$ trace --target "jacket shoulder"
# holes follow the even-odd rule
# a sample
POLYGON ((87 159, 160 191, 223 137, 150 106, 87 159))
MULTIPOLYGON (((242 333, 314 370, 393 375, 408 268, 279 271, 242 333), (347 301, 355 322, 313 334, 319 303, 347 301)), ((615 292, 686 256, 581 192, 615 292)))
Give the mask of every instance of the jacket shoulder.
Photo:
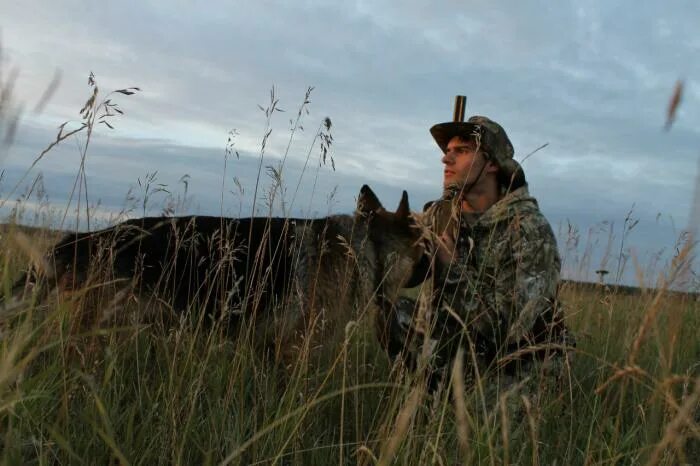
POLYGON ((534 236, 542 236, 554 238, 554 234, 550 223, 536 205, 535 205, 519 211, 516 213, 519 227, 522 233, 534 236))
POLYGON ((431 200, 424 204, 423 208, 423 212, 426 212, 439 201, 437 200, 431 200))

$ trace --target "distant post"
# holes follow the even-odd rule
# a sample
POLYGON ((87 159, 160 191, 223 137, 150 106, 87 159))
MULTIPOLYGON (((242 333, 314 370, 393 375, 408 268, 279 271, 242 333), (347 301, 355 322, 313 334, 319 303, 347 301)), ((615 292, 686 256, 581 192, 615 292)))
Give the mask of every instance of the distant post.
POLYGON ((604 285, 605 284, 604 279, 605 281, 605 274, 606 276, 609 272, 609 271, 604 269, 600 269, 595 272, 599 277, 599 283, 600 285, 604 285))

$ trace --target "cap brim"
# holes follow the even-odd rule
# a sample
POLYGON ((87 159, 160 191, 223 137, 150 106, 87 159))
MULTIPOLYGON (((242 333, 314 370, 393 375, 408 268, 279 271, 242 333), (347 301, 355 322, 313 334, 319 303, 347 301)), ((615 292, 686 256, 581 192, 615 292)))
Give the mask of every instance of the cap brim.
POLYGON ((430 132, 436 142, 442 151, 445 152, 448 144, 451 139, 456 136, 467 137, 471 137, 476 132, 478 132, 481 125, 468 122, 447 122, 443 123, 437 124, 430 128, 430 132))

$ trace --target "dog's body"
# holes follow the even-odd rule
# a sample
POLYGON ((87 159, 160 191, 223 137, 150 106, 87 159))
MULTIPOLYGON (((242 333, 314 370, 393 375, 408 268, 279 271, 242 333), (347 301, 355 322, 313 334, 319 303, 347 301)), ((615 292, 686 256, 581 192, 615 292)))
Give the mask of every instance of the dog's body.
MULTIPOLYGON (((109 283, 119 284, 118 289, 128 288, 136 296, 152 296, 172 310, 181 311, 189 309, 206 312, 212 319, 222 319, 230 332, 238 329, 243 320, 257 325, 256 336, 268 346, 272 343, 283 352, 298 343, 292 341, 300 336, 327 331, 352 318, 351 310, 370 305, 376 297, 392 299, 409 278, 422 252, 419 242, 420 233, 413 223, 405 192, 396 214, 384 210, 372 191, 365 185, 359 194, 357 214, 332 216, 320 219, 247 218, 237 219, 199 216, 133 219, 97 232, 68 234, 49 251, 45 263, 46 282, 39 288, 43 298, 51 290, 77 290, 109 283)), ((31 273, 16 282, 14 294, 19 294, 32 279, 31 273)))

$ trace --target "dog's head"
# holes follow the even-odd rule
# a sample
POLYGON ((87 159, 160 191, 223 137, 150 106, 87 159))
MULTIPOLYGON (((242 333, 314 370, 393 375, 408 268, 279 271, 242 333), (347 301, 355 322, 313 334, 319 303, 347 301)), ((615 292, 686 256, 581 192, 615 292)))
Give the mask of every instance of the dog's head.
POLYGON ((368 238, 372 243, 376 256, 379 283, 383 297, 393 301, 400 289, 415 286, 425 278, 426 268, 425 253, 425 243, 422 229, 410 211, 407 192, 403 191, 397 210, 393 212, 387 211, 374 193, 368 186, 364 185, 360 191, 356 214, 367 222, 368 238))

